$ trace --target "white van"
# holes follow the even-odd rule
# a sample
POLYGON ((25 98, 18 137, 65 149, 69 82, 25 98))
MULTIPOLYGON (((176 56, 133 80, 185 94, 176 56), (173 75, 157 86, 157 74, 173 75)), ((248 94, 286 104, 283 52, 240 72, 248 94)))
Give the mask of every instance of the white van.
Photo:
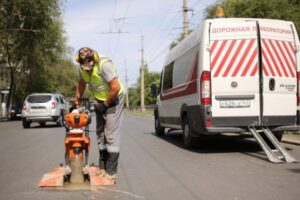
POLYGON ((266 19, 221 18, 206 20, 195 30, 168 53, 162 73, 155 111, 155 129, 157 135, 163 135, 166 128, 183 129, 184 146, 191 147, 193 142, 193 138, 203 134, 212 134, 230 132, 252 132, 254 128, 256 133, 263 128, 272 131, 278 140, 281 140, 283 131, 298 130, 297 121, 297 112, 299 105, 298 81, 300 77, 300 48, 299 39, 294 24, 287 21, 266 19))

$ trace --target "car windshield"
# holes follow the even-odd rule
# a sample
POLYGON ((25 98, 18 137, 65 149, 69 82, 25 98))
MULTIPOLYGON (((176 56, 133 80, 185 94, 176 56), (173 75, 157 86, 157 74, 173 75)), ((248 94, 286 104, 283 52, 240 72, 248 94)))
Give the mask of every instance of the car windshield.
POLYGON ((51 95, 32 95, 34 96, 29 96, 27 100, 29 103, 45 103, 51 100, 51 95))

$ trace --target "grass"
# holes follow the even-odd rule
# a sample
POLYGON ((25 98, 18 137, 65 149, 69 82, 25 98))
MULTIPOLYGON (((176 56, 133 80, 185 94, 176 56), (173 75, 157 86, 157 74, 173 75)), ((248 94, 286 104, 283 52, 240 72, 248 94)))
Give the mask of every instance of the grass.
POLYGON ((136 116, 148 117, 149 118, 153 117, 153 110, 146 110, 143 112, 139 111, 141 110, 136 109, 130 110, 126 109, 123 111, 127 114, 133 115, 136 116))

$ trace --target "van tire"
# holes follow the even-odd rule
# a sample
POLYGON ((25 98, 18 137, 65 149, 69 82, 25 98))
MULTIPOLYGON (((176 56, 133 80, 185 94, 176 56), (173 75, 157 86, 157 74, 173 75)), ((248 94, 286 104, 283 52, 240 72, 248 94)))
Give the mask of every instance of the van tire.
POLYGON ((165 132, 165 128, 160 125, 160 121, 158 116, 156 114, 155 117, 155 121, 154 119, 155 127, 155 132, 156 136, 163 136, 165 132))
POLYGON ((23 128, 30 128, 30 125, 31 123, 27 121, 23 120, 22 122, 23 128))
POLYGON ((283 132, 275 132, 274 134, 276 138, 279 142, 281 142, 283 134, 283 132))
POLYGON ((183 123, 182 127, 183 133, 183 143, 185 148, 190 149, 194 148, 195 146, 195 138, 191 136, 191 134, 192 130, 191 130, 189 121, 187 116, 185 115, 183 119, 183 123))

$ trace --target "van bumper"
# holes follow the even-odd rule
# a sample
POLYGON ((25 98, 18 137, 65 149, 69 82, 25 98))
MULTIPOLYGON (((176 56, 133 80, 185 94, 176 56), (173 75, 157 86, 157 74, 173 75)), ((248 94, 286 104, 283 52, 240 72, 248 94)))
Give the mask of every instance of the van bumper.
POLYGON ((259 117, 239 117, 217 118, 213 118, 208 111, 209 110, 207 106, 195 105, 197 106, 189 106, 187 110, 188 110, 189 118, 191 122, 192 130, 197 134, 195 135, 204 134, 229 133, 236 133, 249 132, 248 127, 257 127, 261 126, 263 127, 268 126, 272 132, 295 131, 300 131, 300 115, 299 110, 297 114, 298 116, 297 126, 295 123, 295 117, 291 118, 288 122, 282 121, 283 125, 279 126, 271 125, 259 125, 259 117), (205 127, 205 117, 211 117, 212 121, 211 127, 205 127))

